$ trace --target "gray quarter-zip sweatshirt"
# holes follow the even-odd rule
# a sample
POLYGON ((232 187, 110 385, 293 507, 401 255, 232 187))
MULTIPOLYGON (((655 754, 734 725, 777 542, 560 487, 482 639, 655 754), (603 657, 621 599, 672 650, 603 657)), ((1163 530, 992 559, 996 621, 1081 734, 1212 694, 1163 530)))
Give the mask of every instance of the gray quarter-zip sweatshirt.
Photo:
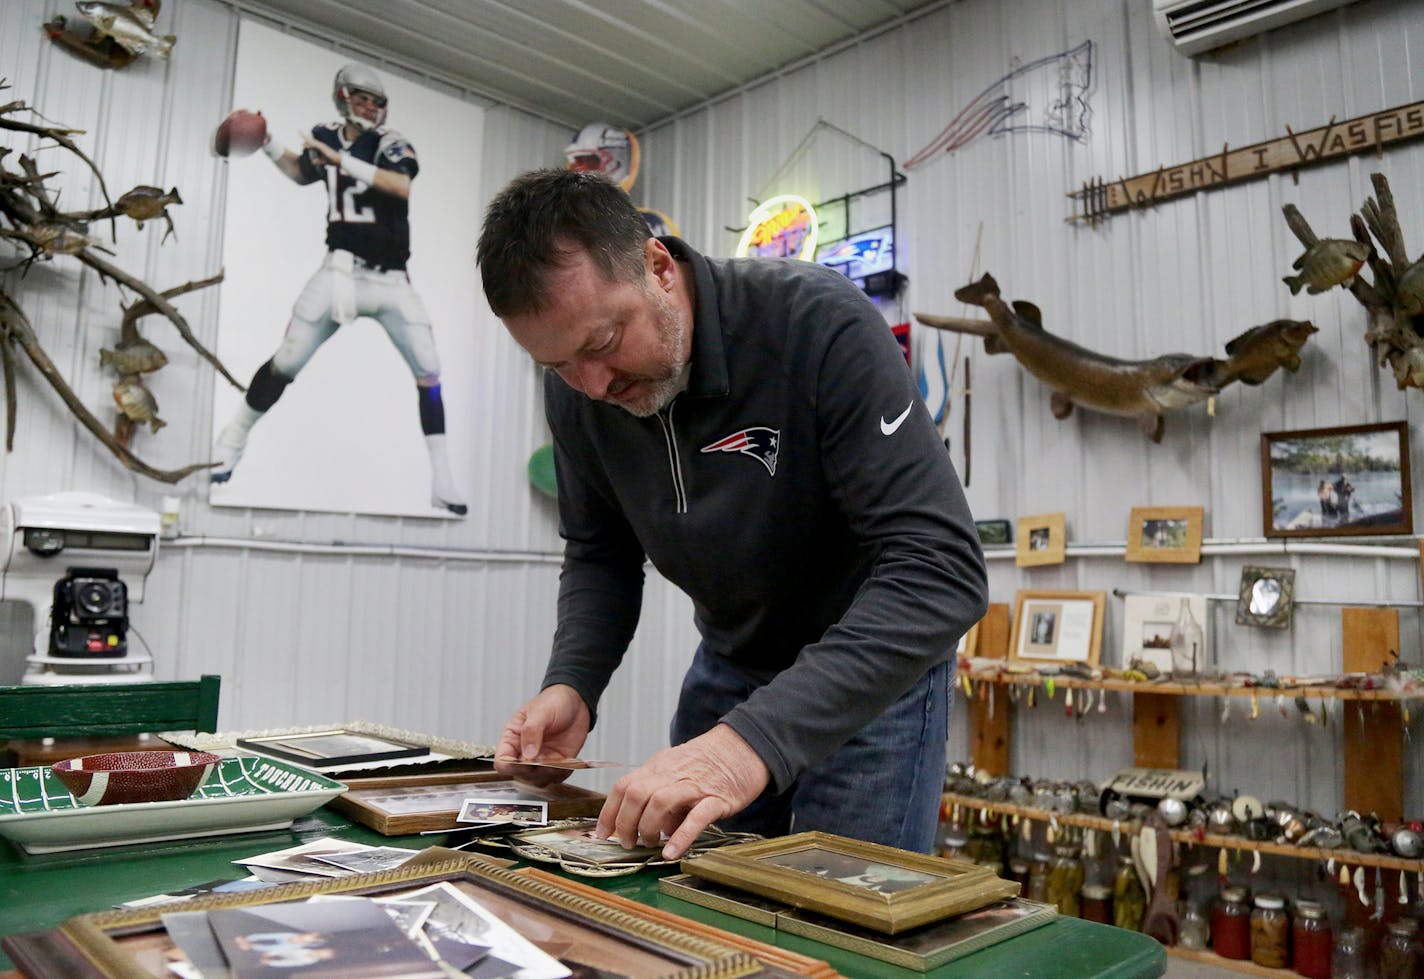
POLYGON ((544 686, 566 683, 578 691, 593 712, 635 629, 640 610, 645 557, 694 602, 696 625, 709 651, 776 676, 723 718, 762 757, 777 792, 836 749, 907 691, 928 669, 951 658, 957 639, 986 612, 986 576, 979 541, 959 481, 896 341, 872 302, 844 276, 815 264, 785 260, 705 258, 674 237, 661 239, 694 276, 696 293, 689 384, 657 417, 640 418, 576 392, 550 370, 545 381, 546 410, 554 441, 561 533, 566 542, 558 605, 558 624, 544 686))

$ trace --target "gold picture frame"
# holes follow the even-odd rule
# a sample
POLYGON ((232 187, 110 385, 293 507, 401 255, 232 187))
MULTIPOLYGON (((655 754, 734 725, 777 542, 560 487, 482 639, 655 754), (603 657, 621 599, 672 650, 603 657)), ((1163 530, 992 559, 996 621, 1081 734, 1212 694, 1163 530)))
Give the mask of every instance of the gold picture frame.
POLYGON ((1016 564, 1021 567, 1030 567, 1065 563, 1066 555, 1066 541, 1065 516, 1062 512, 1020 517, 1018 521, 1016 541, 1016 564))
POLYGON ((1200 563, 1204 518, 1204 507, 1135 507, 1131 509, 1126 541, 1126 558, 1128 562, 1151 563, 1200 563))
POLYGON ((510 801, 546 802, 548 819, 564 819, 597 815, 606 796, 591 790, 562 784, 540 787, 491 772, 455 772, 345 780, 347 791, 328 803, 331 808, 383 835, 401 835, 462 828, 457 819, 464 798, 508 796, 510 801))
POLYGON ((69 919, 56 930, 7 937, 4 947, 30 975, 64 975, 76 979, 136 979, 165 974, 165 957, 174 948, 161 920, 163 912, 250 908, 330 894, 387 896, 447 881, 503 919, 514 909, 520 919, 538 926, 524 937, 550 955, 570 957, 569 948, 577 949, 581 964, 622 974, 656 974, 662 979, 694 979, 711 975, 734 977, 762 972, 762 965, 747 952, 665 922, 656 923, 553 882, 505 869, 473 855, 457 859, 371 874, 313 882, 301 882, 243 893, 200 897, 176 904, 92 913, 69 919))
POLYGON ((999 878, 988 868, 819 832, 804 833, 724 847, 682 860, 682 872, 890 934, 976 909, 1019 893, 1019 884, 999 878))
POLYGON ((1106 592, 1096 591, 1018 590, 1009 648, 1009 660, 1029 663, 1058 664, 1073 662, 1096 666, 1100 660, 1106 592))

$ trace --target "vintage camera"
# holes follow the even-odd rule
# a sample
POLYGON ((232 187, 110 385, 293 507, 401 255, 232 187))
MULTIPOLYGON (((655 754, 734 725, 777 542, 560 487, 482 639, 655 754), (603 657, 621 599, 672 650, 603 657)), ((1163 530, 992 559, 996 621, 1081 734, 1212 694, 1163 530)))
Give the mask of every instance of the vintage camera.
POLYGON ((54 584, 49 651, 51 656, 88 657, 121 657, 127 654, 126 634, 129 622, 127 588, 114 569, 72 567, 54 584))

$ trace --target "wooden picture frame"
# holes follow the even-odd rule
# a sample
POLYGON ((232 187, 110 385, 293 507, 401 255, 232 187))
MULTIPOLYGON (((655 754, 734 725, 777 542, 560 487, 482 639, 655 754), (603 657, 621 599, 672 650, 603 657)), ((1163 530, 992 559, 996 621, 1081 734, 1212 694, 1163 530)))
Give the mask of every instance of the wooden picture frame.
POLYGON ((1126 560, 1130 562, 1153 563, 1200 563, 1204 517, 1204 507, 1135 507, 1131 509, 1126 541, 1126 560))
POLYGON ((1059 512, 1018 518, 1016 549, 1016 564, 1021 567, 1029 567, 1064 563, 1066 555, 1065 513, 1059 512))
POLYGON ((551 881, 512 871, 472 855, 451 860, 317 882, 299 882, 246 893, 198 897, 182 903, 88 914, 69 919, 57 929, 5 938, 5 949, 26 974, 101 979, 165 974, 165 955, 174 948, 160 919, 163 912, 251 908, 331 894, 376 897, 396 895, 446 881, 505 920, 521 920, 535 927, 523 936, 548 954, 573 958, 591 967, 621 974, 656 974, 661 977, 744 976, 761 972, 762 966, 746 952, 663 921, 654 923, 583 893, 575 893, 551 881))
POLYGON ((818 832, 805 832, 788 836, 733 845, 683 859, 682 872, 890 934, 976 909, 1019 893, 1019 884, 999 878, 989 868, 818 832))
POLYGON ((1242 568, 1235 621, 1239 625, 1247 625, 1285 630, 1290 628, 1293 617, 1295 569, 1246 566, 1242 568))
POLYGON ((1100 660, 1106 593, 1100 591, 1020 590, 1016 594, 1015 614, 1011 630, 1009 660, 1029 663, 1058 664, 1074 662, 1096 667, 1100 660))
POLYGON ((1413 533, 1411 481, 1407 422, 1406 421, 1265 433, 1261 435, 1262 503, 1264 533, 1267 538, 1280 538, 1413 533))
POLYGON ((598 815, 605 797, 602 793, 563 784, 541 787, 515 780, 496 772, 450 772, 439 774, 427 774, 346 780, 347 791, 328 803, 331 808, 383 835, 402 835, 432 831, 465 828, 457 819, 464 798, 508 797, 511 802, 547 802, 548 819, 563 819, 598 815))
POLYGON ((1009 520, 999 518, 994 519, 978 520, 974 522, 981 546, 1006 546, 1013 543, 1013 527, 1009 520))
POLYGON ((326 730, 287 734, 278 734, 237 738, 235 744, 239 748, 314 767, 337 766, 422 757, 430 755, 430 748, 425 745, 370 733, 335 727, 326 730))

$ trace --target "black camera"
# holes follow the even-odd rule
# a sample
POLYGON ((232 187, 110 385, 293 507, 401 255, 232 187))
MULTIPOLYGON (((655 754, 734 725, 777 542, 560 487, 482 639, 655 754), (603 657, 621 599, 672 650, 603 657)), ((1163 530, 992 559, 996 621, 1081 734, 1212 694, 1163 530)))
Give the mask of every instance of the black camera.
POLYGON ((128 606, 127 589, 114 569, 72 567, 54 585, 49 650, 51 656, 72 657, 123 657, 127 651, 128 606))

